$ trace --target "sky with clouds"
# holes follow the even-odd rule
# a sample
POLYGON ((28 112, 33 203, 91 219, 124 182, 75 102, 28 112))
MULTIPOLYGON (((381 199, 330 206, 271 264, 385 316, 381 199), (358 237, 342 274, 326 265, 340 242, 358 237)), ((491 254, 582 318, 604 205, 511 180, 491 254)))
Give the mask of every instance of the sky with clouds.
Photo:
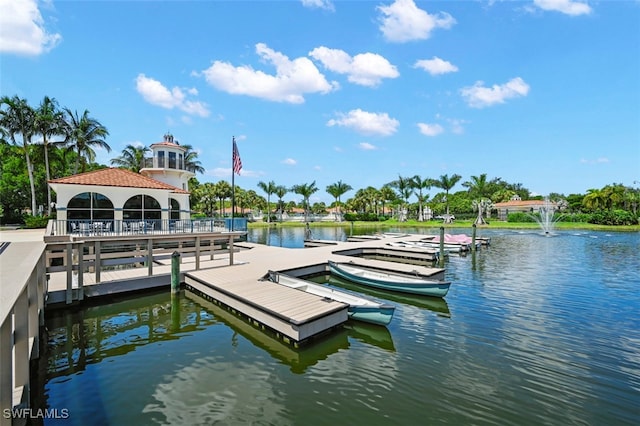
POLYGON ((244 169, 234 182, 243 188, 257 190, 260 180, 286 186, 315 183, 319 190, 311 201, 333 201, 324 188, 341 180, 354 188, 379 187, 398 178, 418 175, 423 178, 459 174, 463 182, 481 174, 521 184, 537 194, 580 193, 612 183, 640 186, 640 1, 537 0, 395 1, 286 0, 272 1, 110 1, 0 0, 0 94, 23 97, 36 107, 44 96, 54 97, 61 105, 81 112, 86 110, 108 128, 111 153, 98 151, 97 161, 107 164, 129 144, 153 144, 169 131, 180 143, 193 145, 207 173, 197 176, 200 182, 231 180, 231 140, 236 138, 244 169))

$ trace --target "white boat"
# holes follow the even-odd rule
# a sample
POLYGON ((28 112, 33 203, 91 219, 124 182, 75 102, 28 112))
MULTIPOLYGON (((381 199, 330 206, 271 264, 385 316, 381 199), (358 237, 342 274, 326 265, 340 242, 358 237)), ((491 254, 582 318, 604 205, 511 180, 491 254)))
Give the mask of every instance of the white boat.
MULTIPOLYGON (((439 253, 439 244, 424 242, 395 241, 386 244, 392 247, 409 248, 415 249, 424 250, 431 252, 439 253)), ((443 248, 445 253, 459 253, 465 250, 459 245, 451 245, 445 244, 443 248)))
POLYGON ((363 267, 350 262, 337 262, 329 261, 330 272, 340 277, 362 285, 393 291, 437 297, 443 297, 448 293, 451 282, 442 280, 432 280, 418 276, 414 276, 363 267))
POLYGON ((270 281, 292 288, 329 299, 341 302, 349 305, 348 311, 348 315, 350 319, 386 326, 391 322, 395 310, 395 306, 372 299, 353 293, 334 289, 330 287, 314 283, 274 271, 269 271, 266 278, 270 281))

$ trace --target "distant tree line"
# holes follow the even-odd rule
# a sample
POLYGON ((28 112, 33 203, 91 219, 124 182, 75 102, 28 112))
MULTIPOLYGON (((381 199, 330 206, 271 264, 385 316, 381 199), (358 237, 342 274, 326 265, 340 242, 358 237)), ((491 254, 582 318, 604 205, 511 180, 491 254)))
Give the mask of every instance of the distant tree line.
MULTIPOLYGON (((86 110, 81 113, 59 105, 55 99, 46 97, 35 108, 18 96, 3 96, 0 101, 0 223, 23 223, 31 217, 49 218, 52 214, 53 196, 46 181, 106 167, 95 162, 95 149, 112 150, 107 142, 108 130, 86 110)), ((334 199, 328 206, 323 202, 310 203, 312 198, 320 190, 315 181, 287 186, 273 182, 258 182, 256 190, 235 187, 235 215, 244 215, 251 211, 263 211, 266 221, 280 221, 283 214, 300 208, 305 214, 325 214, 330 210, 344 215, 347 220, 424 220, 427 207, 435 215, 448 220, 452 217, 474 219, 479 223, 491 217, 495 203, 507 201, 516 196, 523 200, 536 199, 521 183, 509 183, 498 177, 489 179, 486 173, 462 181, 462 176, 445 174, 436 178, 418 175, 400 176, 378 188, 370 187, 356 189, 353 196, 343 201, 344 195, 355 188, 340 180, 323 189, 334 199), (459 184, 463 189, 452 192, 459 184), (435 188, 435 195, 428 194, 435 188)), ((589 189, 586 194, 549 194, 548 198, 563 207, 561 220, 609 224, 638 224, 638 209, 640 205, 640 188, 614 183, 599 189, 589 189)), ((189 183, 191 192, 190 201, 195 216, 211 216, 231 214, 232 187, 226 180, 201 183, 193 177, 189 183)), ((149 147, 127 145, 120 154, 110 160, 111 165, 139 172, 144 166, 149 147)), ((183 144, 185 151, 185 168, 202 175, 204 170, 192 146, 183 144)), ((534 220, 526 215, 515 215, 509 220, 534 220)))

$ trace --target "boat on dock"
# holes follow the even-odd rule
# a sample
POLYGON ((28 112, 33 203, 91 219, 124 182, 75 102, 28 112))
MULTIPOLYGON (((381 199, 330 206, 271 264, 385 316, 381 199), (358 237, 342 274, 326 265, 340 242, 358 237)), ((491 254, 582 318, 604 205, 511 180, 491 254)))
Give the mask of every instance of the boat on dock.
POLYGON ((337 276, 354 282, 361 285, 392 291, 438 297, 443 297, 448 293, 451 282, 449 281, 428 279, 417 275, 416 276, 363 267, 350 262, 336 262, 329 260, 328 264, 331 272, 337 276))
MULTIPOLYGON (((392 247, 410 248, 415 249, 425 250, 430 252, 434 251, 439 254, 440 247, 439 243, 432 243, 424 241, 419 242, 413 241, 395 241, 386 244, 392 247)), ((443 250, 446 254, 451 253, 460 253, 464 251, 468 251, 467 246, 460 245, 454 244, 446 244, 446 242, 443 246, 443 250)))
POLYGON ((288 275, 273 271, 269 271, 265 278, 272 282, 322 297, 328 299, 344 303, 349 305, 347 312, 350 319, 386 326, 391 322, 395 311, 395 306, 372 299, 353 293, 335 289, 288 275))

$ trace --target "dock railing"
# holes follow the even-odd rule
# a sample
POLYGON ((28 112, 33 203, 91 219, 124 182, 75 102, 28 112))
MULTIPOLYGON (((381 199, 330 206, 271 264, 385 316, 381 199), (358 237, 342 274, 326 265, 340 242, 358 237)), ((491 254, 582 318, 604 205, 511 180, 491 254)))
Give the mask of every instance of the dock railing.
MULTIPOLYGON (((111 236, 126 236, 146 234, 155 235, 162 235, 192 233, 202 233, 225 232, 231 231, 229 219, 221 219, 207 218, 203 219, 158 220, 152 219, 116 220, 81 220, 77 219, 65 220, 52 219, 47 229, 46 236, 72 236, 76 237, 111 236)), ((233 225, 233 231, 247 231, 246 219, 242 220, 235 218, 233 225)))
POLYGON ((0 268, 2 272, 2 295, 0 302, 0 425, 8 425, 19 424, 27 420, 18 418, 14 413, 24 408, 28 408, 30 403, 30 361, 39 357, 39 339, 40 327, 44 325, 44 300, 47 289, 47 276, 45 272, 45 245, 41 243, 10 243, 0 257, 0 268))

